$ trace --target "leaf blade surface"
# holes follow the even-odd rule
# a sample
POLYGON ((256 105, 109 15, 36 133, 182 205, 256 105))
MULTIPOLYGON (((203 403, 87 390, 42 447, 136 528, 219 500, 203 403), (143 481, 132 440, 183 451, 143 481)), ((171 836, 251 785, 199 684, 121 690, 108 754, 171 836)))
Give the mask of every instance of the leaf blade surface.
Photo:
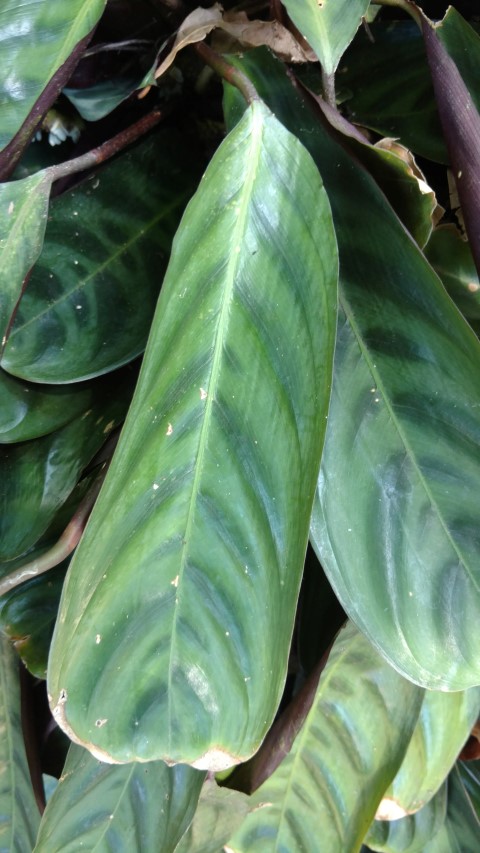
POLYGON ((50 664, 50 690, 58 719, 76 737, 120 761, 158 757, 218 769, 235 763, 256 749, 271 721, 281 694, 306 541, 312 475, 318 465, 328 400, 335 317, 337 257, 328 204, 316 169, 304 150, 261 105, 254 104, 214 157, 198 192, 189 205, 176 240, 135 399, 112 466, 68 576, 50 664), (113 707, 110 677, 119 665, 127 699, 122 708, 113 707), (127 669, 119 662, 134 639, 135 652, 127 669), (111 724, 95 730, 95 719, 108 717, 111 724), (285 246, 290 246, 297 263, 293 266, 285 246), (77 624, 74 638, 67 625, 77 624), (265 642, 272 631, 276 643, 265 642))

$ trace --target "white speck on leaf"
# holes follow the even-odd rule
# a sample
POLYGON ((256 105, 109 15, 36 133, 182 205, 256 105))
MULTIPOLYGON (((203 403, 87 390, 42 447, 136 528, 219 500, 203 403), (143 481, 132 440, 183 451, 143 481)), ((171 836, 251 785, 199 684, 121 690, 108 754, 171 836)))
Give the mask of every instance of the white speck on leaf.
POLYGON ((168 423, 167 432, 166 430, 166 435, 169 436, 173 433, 173 427, 171 423, 168 423))

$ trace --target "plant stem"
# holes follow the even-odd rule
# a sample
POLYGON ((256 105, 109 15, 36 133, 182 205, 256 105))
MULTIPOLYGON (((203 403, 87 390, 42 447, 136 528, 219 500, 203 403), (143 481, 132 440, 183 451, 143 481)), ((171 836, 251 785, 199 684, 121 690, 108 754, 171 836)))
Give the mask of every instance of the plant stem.
POLYGON ((404 11, 412 17, 418 25, 421 28, 422 16, 421 11, 413 0, 374 0, 375 5, 380 5, 393 7, 397 7, 404 11))
POLYGON ((336 109, 335 79, 334 74, 327 74, 322 68, 322 85, 324 98, 328 105, 334 109, 336 109))
POLYGON ((47 571, 58 565, 71 554, 77 545, 83 533, 87 521, 96 500, 109 465, 105 462, 78 507, 73 517, 54 546, 40 556, 22 565, 0 580, 0 597, 26 581, 47 571))
POLYGON ((49 167, 45 170, 54 182, 60 179, 99 165, 119 152, 145 134, 163 119, 164 112, 155 109, 135 123, 94 149, 66 162, 49 167))
POLYGON ((204 43, 196 43, 195 49, 199 56, 221 77, 240 91, 248 104, 260 99, 256 89, 246 75, 238 69, 231 65, 221 56, 204 43))

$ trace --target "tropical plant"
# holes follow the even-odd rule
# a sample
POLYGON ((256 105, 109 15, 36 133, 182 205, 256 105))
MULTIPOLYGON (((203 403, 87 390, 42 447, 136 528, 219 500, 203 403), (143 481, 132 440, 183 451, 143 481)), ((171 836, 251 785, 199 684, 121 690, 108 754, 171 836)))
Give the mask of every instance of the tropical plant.
POLYGON ((473 2, 415 4, 409 0, 277 0, 197 7, 191 0, 4 0, 0 9, 0 339, 0 718, 0 850, 51 853, 83 850, 155 853, 415 851, 478 851, 480 843, 480 764, 476 738, 480 704, 479 438, 480 218, 480 40, 473 2))

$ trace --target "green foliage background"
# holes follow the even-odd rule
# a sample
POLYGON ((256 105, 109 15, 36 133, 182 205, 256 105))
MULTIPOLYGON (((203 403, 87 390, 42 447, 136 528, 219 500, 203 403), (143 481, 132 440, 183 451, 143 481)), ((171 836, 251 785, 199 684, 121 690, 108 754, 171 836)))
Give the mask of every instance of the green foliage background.
POLYGON ((0 723, 0 850, 56 853, 79 850, 196 853, 477 851, 480 843, 480 770, 477 728, 480 706, 479 615, 480 374, 479 370, 480 158, 479 18, 472 3, 431 3, 303 0, 197 8, 193 2, 79 0, 72 3, 6 0, 0 10, 0 723))

